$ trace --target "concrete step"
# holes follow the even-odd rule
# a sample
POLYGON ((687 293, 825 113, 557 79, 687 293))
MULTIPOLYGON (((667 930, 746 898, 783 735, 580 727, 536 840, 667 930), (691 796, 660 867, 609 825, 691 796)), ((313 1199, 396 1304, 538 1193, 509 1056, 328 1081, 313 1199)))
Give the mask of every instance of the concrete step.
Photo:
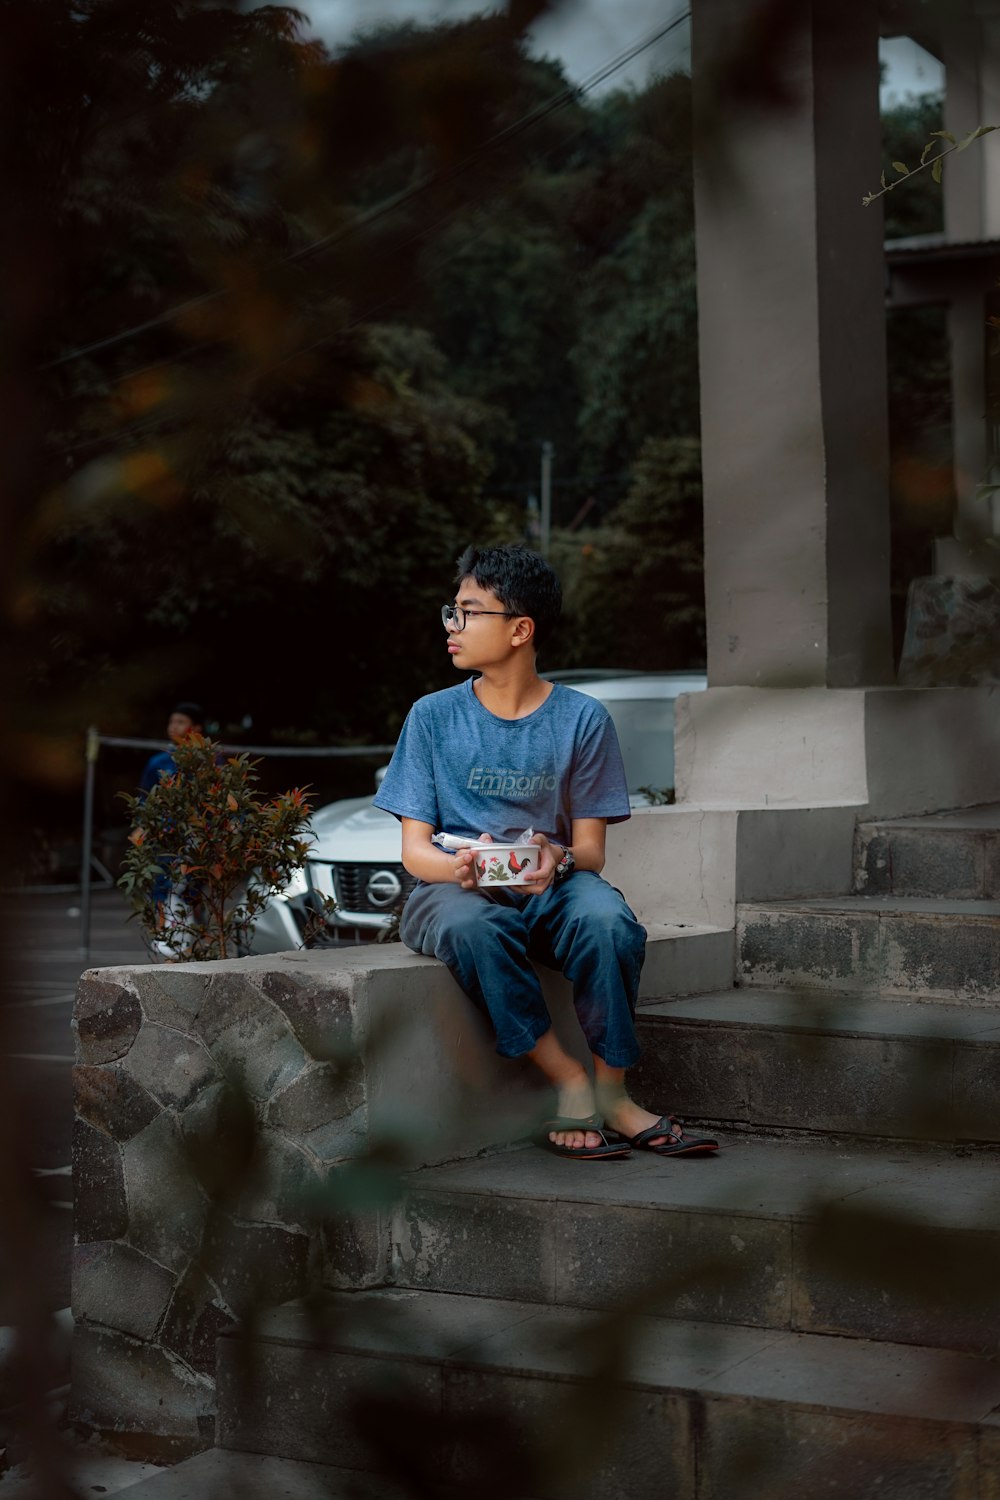
POLYGON ((128 1486, 128 1500, 222 1500, 225 1496, 238 1495, 244 1500, 408 1500, 411 1493, 401 1484, 379 1475, 327 1465, 213 1448, 128 1486))
POLYGON ((431 1494, 434 1481, 453 1483, 476 1495, 634 1500, 665 1494, 680 1500, 750 1500, 806 1494, 849 1500, 986 1495, 1000 1455, 1000 1368, 975 1355, 826 1336, 588 1312, 480 1297, 392 1289, 355 1295, 324 1308, 290 1305, 263 1316, 253 1338, 223 1337, 219 1342, 219 1446, 372 1472, 410 1473, 413 1493, 431 1494))
POLYGON ((856 829, 854 855, 854 890, 860 894, 1000 900, 1000 803, 980 807, 908 818, 860 823, 856 829))
POLYGON ((684 1116, 737 1128, 907 1140, 1000 1143, 1000 1006, 970 1006, 828 991, 766 991, 750 988, 650 1005, 640 1011, 639 1028, 645 1052, 630 1080, 636 1097, 684 1116))
POLYGON ((850 991, 869 991, 979 1004, 1000 1003, 1000 901, 967 901, 897 897, 842 897, 740 905, 737 924, 737 977, 742 984, 850 991))
POLYGON ((639 1308, 649 1315, 993 1353, 1000 1314, 1000 1206, 997 1155, 902 1146, 880 1149, 864 1144, 734 1137, 713 1159, 669 1161, 641 1152, 622 1162, 583 1164, 557 1158, 535 1146, 412 1174, 392 1224, 394 1283, 411 1288, 583 1308, 639 1308))

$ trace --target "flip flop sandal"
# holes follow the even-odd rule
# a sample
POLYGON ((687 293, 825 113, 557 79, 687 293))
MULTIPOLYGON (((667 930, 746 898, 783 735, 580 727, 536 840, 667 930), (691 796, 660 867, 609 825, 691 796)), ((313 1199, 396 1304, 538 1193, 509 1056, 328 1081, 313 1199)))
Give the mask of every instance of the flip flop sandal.
POLYGON ((713 1139, 685 1135, 680 1122, 674 1115, 661 1117, 657 1123, 632 1137, 625 1137, 634 1148, 666 1156, 691 1156, 712 1154, 718 1151, 718 1142, 713 1139), (657 1142, 657 1136, 668 1138, 657 1142))
POLYGON ((631 1153, 631 1148, 624 1136, 604 1126, 600 1116, 595 1114, 584 1119, 556 1117, 543 1123, 538 1144, 558 1156, 582 1160, 596 1160, 628 1157, 631 1153), (602 1144, 595 1147, 584 1146, 572 1147, 553 1142, 547 1137, 550 1131, 572 1131, 595 1132, 600 1135, 602 1144))

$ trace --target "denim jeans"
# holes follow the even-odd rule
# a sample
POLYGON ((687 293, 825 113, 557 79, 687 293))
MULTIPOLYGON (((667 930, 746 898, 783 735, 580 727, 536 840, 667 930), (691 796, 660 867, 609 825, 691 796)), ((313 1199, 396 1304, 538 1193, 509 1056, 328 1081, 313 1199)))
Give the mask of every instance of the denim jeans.
POLYGON ((646 934, 618 891, 593 872, 578 871, 538 896, 512 890, 464 890, 454 884, 418 882, 405 907, 400 928, 402 940, 414 951, 442 960, 466 994, 491 1017, 500 1055, 514 1058, 531 1050, 552 1024, 531 958, 563 972, 572 984, 577 1015, 590 1050, 612 1067, 630 1067, 640 1054, 633 1024, 646 934))

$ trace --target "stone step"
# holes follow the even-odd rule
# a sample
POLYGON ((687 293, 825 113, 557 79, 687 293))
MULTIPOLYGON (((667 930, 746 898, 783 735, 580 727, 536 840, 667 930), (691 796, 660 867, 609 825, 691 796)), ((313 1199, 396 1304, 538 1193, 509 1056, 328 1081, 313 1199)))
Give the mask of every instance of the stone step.
POLYGON ((639 1028, 645 1052, 631 1077, 634 1096, 684 1116, 737 1128, 907 1140, 1000 1143, 1000 1006, 969 1006, 825 991, 766 991, 750 988, 650 1005, 640 1011, 639 1028))
POLYGON ((854 853, 854 890, 860 894, 1000 900, 1000 804, 990 805, 916 817, 860 823, 856 829, 854 853))
POLYGON ((725 1140, 718 1158, 669 1161, 638 1151, 625 1161, 585 1164, 557 1158, 535 1146, 413 1174, 392 1222, 393 1282, 410 1288, 582 1308, 635 1308, 651 1315, 992 1353, 1000 1314, 1000 1208, 996 1155, 895 1145, 889 1148, 811 1141, 743 1138, 725 1140))
POLYGON ((742 984, 850 991, 879 991, 885 994, 961 1001, 968 1004, 1000 1003, 1000 901, 967 901, 897 897, 843 897, 740 905, 737 923, 737 977, 742 984))
POLYGON ((413 1475, 411 1493, 430 1493, 435 1480, 457 1484, 470 1493, 583 1500, 647 1500, 658 1495, 697 1500, 822 1494, 835 1500, 986 1494, 1000 1457, 1000 1369, 980 1356, 880 1342, 609 1313, 602 1314, 482 1297, 392 1289, 343 1297, 326 1308, 289 1305, 262 1317, 252 1340, 225 1336, 219 1340, 219 1446, 353 1469, 413 1475))
POLYGON ((223 1500, 224 1496, 239 1495, 242 1500, 408 1500, 411 1492, 399 1483, 379 1475, 327 1465, 213 1448, 128 1486, 128 1500, 223 1500))

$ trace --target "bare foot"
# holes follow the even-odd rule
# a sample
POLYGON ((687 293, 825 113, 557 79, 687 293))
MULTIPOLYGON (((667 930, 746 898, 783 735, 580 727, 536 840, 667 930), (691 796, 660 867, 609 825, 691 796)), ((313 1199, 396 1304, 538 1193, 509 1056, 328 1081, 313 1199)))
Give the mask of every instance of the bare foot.
MULTIPOLYGON (((595 1112, 595 1102, 594 1091, 589 1079, 584 1076, 583 1081, 561 1086, 557 1090, 557 1104, 556 1111, 559 1116, 575 1119, 586 1119, 595 1112)), ((571 1131, 550 1131, 548 1139, 555 1144, 576 1149, 583 1147, 596 1148, 602 1144, 602 1138, 595 1130, 575 1130, 571 1131)), ((650 1123, 655 1123, 655 1119, 651 1119, 650 1123)))
MULTIPOLYGON (((661 1117, 646 1110, 635 1104, 624 1091, 611 1091, 600 1089, 598 1100, 599 1106, 609 1127, 630 1138, 657 1124, 661 1117)), ((662 1136, 652 1137, 650 1144, 658 1144, 669 1139, 665 1131, 662 1136)))

